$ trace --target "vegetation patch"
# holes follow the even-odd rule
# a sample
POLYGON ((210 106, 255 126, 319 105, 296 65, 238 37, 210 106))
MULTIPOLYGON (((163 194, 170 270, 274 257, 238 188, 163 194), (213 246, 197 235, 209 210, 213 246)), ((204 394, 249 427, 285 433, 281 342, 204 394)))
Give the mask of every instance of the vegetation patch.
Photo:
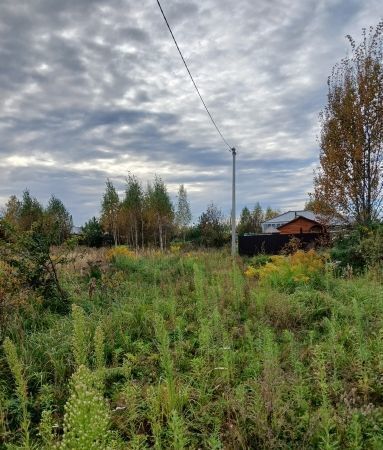
MULTIPOLYGON (((257 259, 253 261, 256 278, 247 276, 240 260, 234 261, 223 251, 160 254, 156 252, 136 253, 118 247, 107 252, 90 250, 84 261, 100 261, 101 273, 90 296, 88 272, 81 272, 71 257, 59 270, 59 278, 71 298, 72 312, 65 316, 43 308, 31 296, 27 317, 24 308, 13 308, 12 317, 3 326, 0 368, 0 425, 1 445, 5 448, 116 448, 308 448, 380 448, 383 444, 382 350, 383 346, 383 290, 379 272, 370 271, 350 278, 336 278, 323 254, 299 251, 291 255, 257 259)), ((2 289, 13 295, 11 287, 3 282, 2 289)), ((2 273, 12 269, 2 265, 2 273)))

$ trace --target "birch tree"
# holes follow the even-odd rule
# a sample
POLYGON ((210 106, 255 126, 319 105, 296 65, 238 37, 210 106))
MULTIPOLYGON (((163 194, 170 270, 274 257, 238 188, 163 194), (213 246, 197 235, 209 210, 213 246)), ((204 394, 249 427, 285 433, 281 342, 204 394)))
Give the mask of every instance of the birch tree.
POLYGON ((125 195, 122 205, 128 220, 131 239, 136 249, 138 249, 139 243, 139 233, 141 233, 141 242, 143 246, 143 234, 142 230, 143 224, 143 193, 141 184, 135 176, 130 174, 127 179, 125 195))
POLYGON ((184 242, 185 240, 185 236, 186 230, 191 221, 192 216, 189 203, 187 197, 187 191, 182 183, 179 188, 177 199, 177 207, 175 215, 175 221, 182 235, 184 242))
POLYGON ((52 195, 44 212, 44 224, 52 244, 59 245, 63 243, 70 235, 73 226, 73 222, 72 217, 65 207, 62 201, 53 195, 52 195))
POLYGON ((253 229, 252 216, 252 215, 249 209, 248 209, 246 205, 242 210, 240 216, 239 225, 238 223, 237 229, 238 235, 242 235, 246 233, 250 233, 254 231, 253 229))
POLYGON ((157 227, 160 247, 162 251, 166 245, 167 229, 172 223, 174 215, 173 208, 166 186, 160 177, 156 176, 155 177, 153 184, 148 186, 148 206, 151 212, 151 216, 154 217, 155 223, 157 227))
POLYGON ((114 244, 117 245, 118 243, 118 222, 120 206, 119 196, 112 182, 107 178, 106 185, 106 189, 102 199, 101 210, 101 221, 102 225, 106 231, 110 233, 113 237, 114 244))

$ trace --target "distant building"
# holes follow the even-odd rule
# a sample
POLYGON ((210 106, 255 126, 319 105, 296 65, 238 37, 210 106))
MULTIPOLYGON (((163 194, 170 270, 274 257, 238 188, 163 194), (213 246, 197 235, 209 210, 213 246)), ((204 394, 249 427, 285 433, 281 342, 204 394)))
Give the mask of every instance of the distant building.
POLYGON ((279 233, 278 228, 290 222, 298 217, 306 218, 311 220, 316 221, 316 215, 311 211, 302 210, 298 211, 290 211, 286 212, 266 221, 261 224, 262 229, 262 233, 279 233))
POLYGON ((287 223, 282 225, 277 228, 280 234, 287 234, 291 235, 291 234, 314 233, 325 233, 325 227, 317 221, 300 215, 287 223))
POLYGON ((281 233, 286 234, 309 233, 316 233, 327 232, 332 233, 347 228, 349 222, 335 217, 332 219, 324 226, 323 222, 311 211, 307 210, 301 210, 297 211, 289 211, 266 221, 261 224, 262 233, 266 234, 281 233))

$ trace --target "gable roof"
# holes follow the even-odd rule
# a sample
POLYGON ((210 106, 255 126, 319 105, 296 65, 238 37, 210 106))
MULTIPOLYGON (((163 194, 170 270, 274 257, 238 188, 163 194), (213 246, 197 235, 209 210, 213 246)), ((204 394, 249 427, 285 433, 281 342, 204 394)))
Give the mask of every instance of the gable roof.
POLYGON ((281 225, 287 222, 289 222, 300 216, 301 217, 307 218, 307 219, 316 221, 316 217, 314 213, 311 211, 305 210, 301 210, 299 211, 289 211, 279 215, 262 223, 263 224, 267 225, 276 223, 276 224, 280 223, 281 225))
POLYGON ((306 221, 310 222, 315 225, 322 225, 317 221, 316 220, 303 216, 299 215, 290 221, 281 225, 278 227, 276 228, 279 230, 291 224, 300 219, 304 219, 306 221))

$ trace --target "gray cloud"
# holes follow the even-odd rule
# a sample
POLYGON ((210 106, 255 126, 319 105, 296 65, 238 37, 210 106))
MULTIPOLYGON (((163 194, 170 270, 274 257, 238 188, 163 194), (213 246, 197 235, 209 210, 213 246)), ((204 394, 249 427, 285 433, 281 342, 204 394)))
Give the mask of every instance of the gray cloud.
MULTIPOLYGON (((0 136, 0 205, 10 195, 29 187, 34 195, 46 202, 51 192, 63 199, 73 214, 77 225, 98 212, 106 176, 110 177, 121 192, 128 171, 135 173, 146 183, 157 172, 167 182, 173 195, 181 182, 186 184, 196 218, 210 201, 217 202, 227 213, 230 208, 231 155, 219 139, 195 93, 155 2, 148 0, 137 2, 125 0, 64 0, 57 2, 46 0, 3 0, 0 4, 0 136)), ((162 4, 198 85, 226 138, 238 148, 238 208, 258 202, 282 209, 301 208, 312 186, 312 172, 318 159, 318 114, 326 100, 326 80, 332 68, 347 52, 346 33, 359 37, 361 28, 376 24, 381 14, 380 0, 296 0, 274 0, 267 2, 248 0, 206 0, 202 2, 163 0, 162 4)))

